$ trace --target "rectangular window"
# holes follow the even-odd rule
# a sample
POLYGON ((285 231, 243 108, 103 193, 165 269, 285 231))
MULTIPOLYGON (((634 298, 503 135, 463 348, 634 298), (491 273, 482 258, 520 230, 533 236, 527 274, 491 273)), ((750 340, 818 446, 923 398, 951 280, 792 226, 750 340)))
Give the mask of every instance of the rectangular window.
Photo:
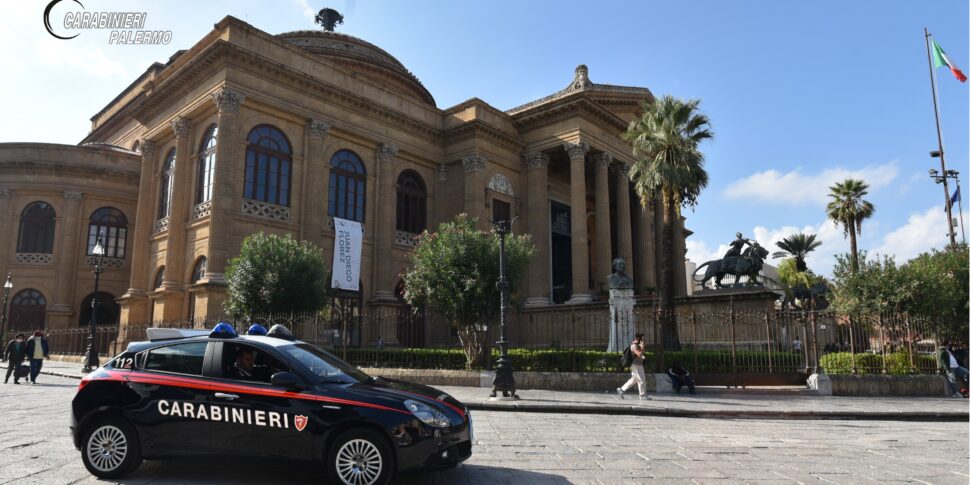
POLYGON ((266 201, 266 188, 267 164, 266 155, 260 154, 258 160, 256 171, 257 178, 256 181, 255 199, 262 201, 266 201))
POLYGON ((255 154, 251 151, 247 151, 246 168, 244 195, 245 198, 254 199, 254 191, 253 182, 255 179, 255 154))
POLYGON ((328 194, 328 215, 332 217, 335 215, 336 203, 336 174, 331 174, 330 176, 328 194))
POLYGON ((365 183, 362 181, 356 181, 358 187, 356 205, 356 221, 360 222, 364 222, 364 191, 365 183))
POLYGON ((279 159, 275 157, 269 157, 269 172, 267 202, 279 205, 280 204, 279 197, 279 187, 278 183, 279 181, 278 177, 279 171, 279 159))
POLYGON ((281 164, 280 187, 280 204, 289 207, 290 172, 290 162, 284 161, 281 164))
POLYGON ((192 375, 201 375, 207 343, 203 342, 194 342, 192 343, 180 344, 154 349, 150 351, 145 363, 145 369, 150 370, 192 375))
POLYGON ((492 219, 493 222, 504 221, 510 221, 512 216, 511 213, 511 207, 509 203, 496 199, 492 199, 492 206, 493 210, 492 219))

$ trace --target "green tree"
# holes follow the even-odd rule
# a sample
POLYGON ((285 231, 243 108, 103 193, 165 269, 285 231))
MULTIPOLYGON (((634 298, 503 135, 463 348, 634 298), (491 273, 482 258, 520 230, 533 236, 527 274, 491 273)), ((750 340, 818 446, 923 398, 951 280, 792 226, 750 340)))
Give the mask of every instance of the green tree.
MULTIPOLYGON (((496 286, 499 276, 499 237, 494 231, 484 232, 475 229, 476 220, 460 214, 452 222, 441 224, 436 232, 430 234, 426 231, 419 236, 415 247, 410 254, 410 263, 404 274, 404 298, 410 305, 429 309, 447 319, 457 330, 469 369, 483 364, 488 346, 484 328, 497 314, 499 303, 499 293, 496 286)), ((516 288, 535 249, 528 235, 510 235, 506 238, 507 276, 512 288, 516 288)))
POLYGON ((286 312, 315 312, 325 307, 328 271, 322 251, 307 241, 296 241, 289 235, 281 236, 258 233, 249 236, 243 241, 239 256, 230 260, 227 270, 228 297, 225 303, 225 310, 228 316, 239 319, 248 319, 253 315, 286 312))
POLYGON ((929 325, 931 330, 942 338, 965 340, 968 334, 968 320, 967 316, 970 311, 970 261, 967 243, 960 243, 955 245, 949 245, 944 251, 935 250, 920 255, 907 263, 902 269, 902 278, 906 282, 904 304, 906 309, 910 314, 920 317, 929 325))
POLYGON ((708 183, 708 175, 704 168, 705 157, 698 147, 701 142, 713 137, 708 117, 698 112, 699 100, 694 99, 686 101, 667 95, 652 103, 644 101, 641 115, 631 122, 623 137, 632 144, 633 153, 637 159, 630 171, 630 176, 642 205, 646 206, 651 201, 659 199, 664 211, 664 224, 662 230, 662 252, 661 267, 662 271, 660 313, 663 330, 663 349, 681 350, 674 309, 675 278, 674 264, 684 264, 674 256, 673 225, 679 223, 681 206, 696 206, 698 196, 708 183))
POLYGON ((799 233, 788 236, 776 244, 782 250, 773 254, 773 258, 786 257, 792 257, 795 261, 795 267, 798 272, 804 272, 808 269, 805 260, 808 254, 820 246, 822 242, 816 240, 816 234, 805 234, 799 233))
POLYGON ((850 178, 831 187, 829 195, 832 199, 827 206, 827 217, 833 221, 838 226, 842 226, 845 234, 850 238, 851 248, 851 260, 853 269, 859 269, 857 242, 857 234, 861 234, 863 221, 873 215, 875 211, 874 205, 862 198, 868 194, 869 186, 862 180, 850 178))

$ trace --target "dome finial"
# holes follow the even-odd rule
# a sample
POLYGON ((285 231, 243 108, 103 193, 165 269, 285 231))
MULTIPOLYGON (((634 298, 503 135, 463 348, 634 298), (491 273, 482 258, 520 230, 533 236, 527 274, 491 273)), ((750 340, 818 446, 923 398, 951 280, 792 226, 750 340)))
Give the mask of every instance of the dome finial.
POLYGON ((321 9, 315 18, 315 22, 321 25, 325 31, 333 32, 337 24, 343 24, 343 16, 335 10, 330 8, 321 9))

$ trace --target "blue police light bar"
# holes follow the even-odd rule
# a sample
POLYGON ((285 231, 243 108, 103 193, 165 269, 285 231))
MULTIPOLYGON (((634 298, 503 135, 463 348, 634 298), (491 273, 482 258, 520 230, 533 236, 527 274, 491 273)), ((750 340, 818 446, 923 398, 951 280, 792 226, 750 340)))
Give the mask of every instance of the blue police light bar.
POLYGON ((267 335, 267 329, 260 324, 257 323, 250 326, 247 331, 245 335, 256 335, 263 336, 267 335))
POLYGON ((284 326, 280 324, 274 324, 270 329, 267 335, 273 337, 291 341, 296 340, 290 331, 284 326))
POLYGON ((221 322, 215 326, 208 336, 211 338, 234 338, 239 337, 235 330, 231 324, 225 322, 221 322))

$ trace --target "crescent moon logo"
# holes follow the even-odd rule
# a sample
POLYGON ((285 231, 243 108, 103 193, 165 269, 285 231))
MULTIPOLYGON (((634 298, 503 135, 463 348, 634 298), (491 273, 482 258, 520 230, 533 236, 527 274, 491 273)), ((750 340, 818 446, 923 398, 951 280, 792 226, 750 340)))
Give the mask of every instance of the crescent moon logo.
MULTIPOLYGON (((43 17, 44 21, 45 28, 50 35, 54 37, 59 39, 66 40, 72 39, 78 36, 80 34, 76 34, 72 36, 61 36, 55 33, 52 28, 49 17, 50 13, 54 6, 62 0, 52 0, 47 6, 44 11, 43 17)), ((84 7, 79 0, 72 0, 76 3, 83 9, 84 7)))

